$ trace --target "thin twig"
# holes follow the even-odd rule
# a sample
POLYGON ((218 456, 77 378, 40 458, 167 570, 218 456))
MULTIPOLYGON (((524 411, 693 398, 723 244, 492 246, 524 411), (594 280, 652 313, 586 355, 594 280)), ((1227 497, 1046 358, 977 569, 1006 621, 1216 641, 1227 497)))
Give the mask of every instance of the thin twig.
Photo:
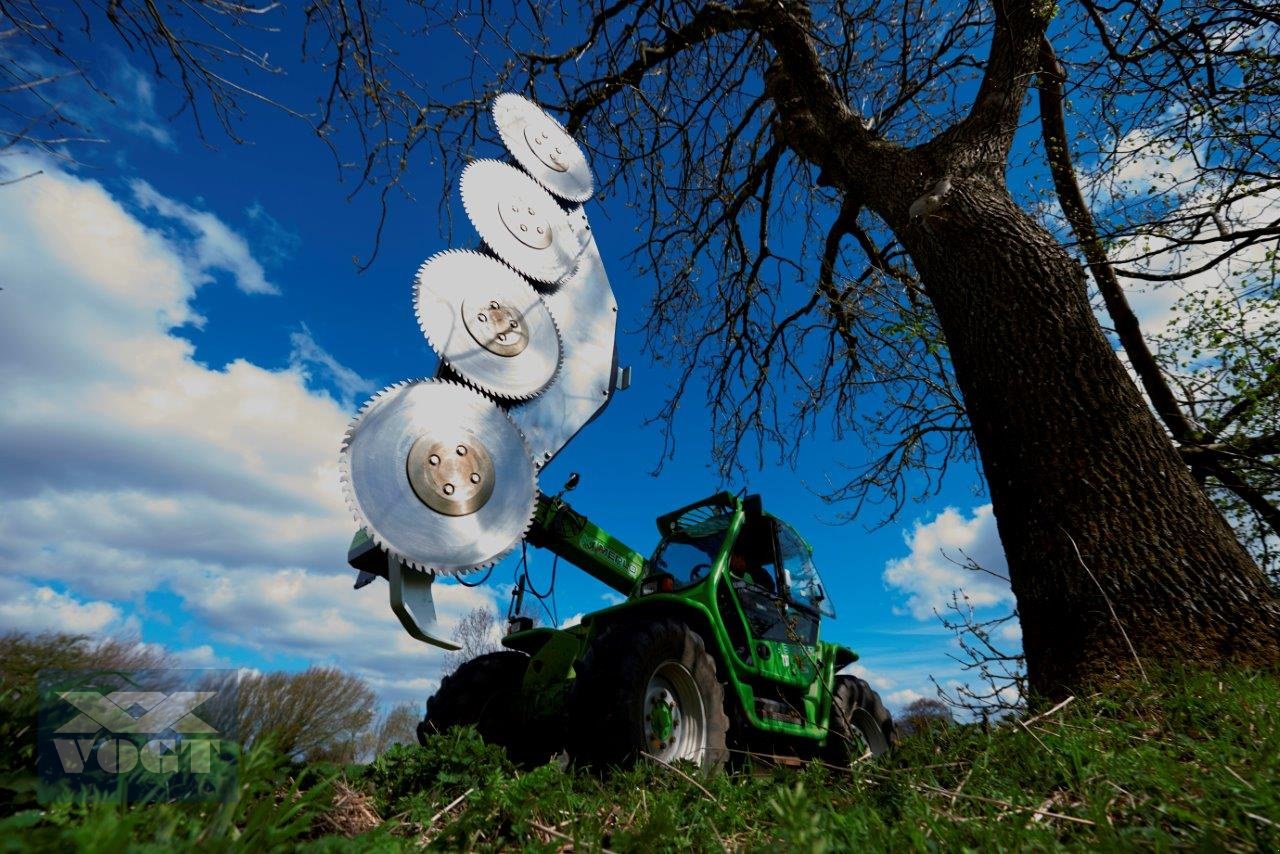
POLYGON ((1048 813, 1045 812, 1048 808, 1054 804, 1054 796, 1049 796, 1033 814, 1028 821, 1037 823, 1043 820, 1043 819, 1048 813))
POLYGON ((1017 722, 1040 746, 1043 749, 1047 752, 1049 752, 1048 748, 1038 736, 1037 737, 1024 722, 1018 719, 1017 722))
POLYGON ((971 763, 963 779, 952 794, 950 806, 954 807, 958 796, 970 778, 976 766, 971 763))
POLYGON ((1243 784, 1251 789, 1255 787, 1242 777, 1229 766, 1224 764, 1223 766, 1225 770, 1243 784))
POLYGON ((424 832, 432 826, 436 821, 455 807, 468 796, 476 790, 470 787, 466 792, 459 796, 432 817, 424 828, 424 832))
POLYGON ((21 177, 12 179, 0 180, 0 186, 6 186, 24 181, 30 178, 35 177, 44 173, 43 170, 37 170, 21 177))
MULTIPOLYGON (((529 824, 538 830, 571 843, 577 843, 574 838, 551 827, 542 824, 530 819, 529 824)), ((599 850, 605 854, 615 854, 615 852, 601 846, 599 850)))
POLYGON ((1024 726, 1028 726, 1052 715, 1066 706, 1075 700, 1075 695, 1071 695, 1048 710, 1027 720, 1024 726))
POLYGON ((1091 826, 1097 826, 1093 820, 1047 811, 1036 807, 1029 807, 1020 805, 1007 801, 975 795, 962 794, 945 788, 916 783, 908 783, 907 785, 922 791, 932 792, 944 795, 955 795, 966 799, 989 803, 1024 812, 1031 812, 1050 817, 1091 826))
POLYGON ((1075 540, 1066 530, 1062 529, 1072 545, 1079 562, 1100 592, 1108 609, 1138 668, 1144 683, 1149 683, 1148 677, 1135 649, 1128 636, 1105 590, 1084 561, 1075 540))

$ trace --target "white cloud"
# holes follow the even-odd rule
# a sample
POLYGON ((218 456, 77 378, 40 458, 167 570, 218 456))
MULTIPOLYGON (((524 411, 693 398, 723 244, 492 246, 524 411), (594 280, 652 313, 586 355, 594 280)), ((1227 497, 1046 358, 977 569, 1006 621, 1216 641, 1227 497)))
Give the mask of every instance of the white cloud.
POLYGON ((59 592, 49 586, 29 584, 15 578, 0 577, 0 626, 3 630, 37 633, 53 631, 75 634, 96 634, 106 631, 126 631, 132 627, 120 608, 108 602, 85 600, 66 593, 59 592))
MULTIPOLYGON (((165 119, 157 110, 152 77, 129 62, 124 53, 108 48, 104 53, 101 73, 91 68, 86 76, 57 57, 49 56, 6 42, 5 55, 11 62, 21 67, 26 80, 44 79, 49 82, 26 91, 18 91, 16 87, 5 92, 11 114, 2 120, 8 132, 25 134, 31 131, 28 116, 48 116, 50 104, 56 103, 58 111, 74 124, 72 136, 114 142, 122 131, 171 150, 177 147, 165 119)), ((66 145, 50 144, 51 150, 66 151, 66 145)), ((83 153, 86 149, 78 148, 76 154, 83 153)))
POLYGON ((892 693, 884 698, 887 704, 892 707, 900 709, 919 699, 924 699, 925 695, 913 689, 907 688, 892 693))
POLYGON ((1020 623, 1014 619, 1001 626, 998 632, 998 636, 1003 640, 1009 642, 1020 643, 1022 638, 1022 631, 1020 623))
POLYGON ((892 688, 895 684, 894 680, 880 673, 871 670, 861 663, 854 663, 844 668, 841 672, 853 674, 867 682, 879 692, 892 688))
MULTIPOLYGON (((126 61, 122 55, 117 54, 111 58, 114 71, 113 90, 114 109, 109 113, 119 113, 115 120, 126 130, 144 137, 165 148, 174 149, 176 145, 171 133, 156 110, 154 85, 151 77, 126 61)), ((108 111, 102 111, 105 116, 108 111)))
MULTIPOLYGON (((209 571, 188 574, 169 586, 184 599, 184 609, 211 629, 210 640, 220 644, 244 644, 265 654, 296 656, 310 661, 331 662, 368 680, 385 702, 420 701, 435 689, 444 653, 409 637, 389 609, 387 584, 380 579, 358 591, 352 590, 353 573, 323 573, 296 568, 264 569, 239 572, 209 571)), ((433 587, 440 636, 448 638, 461 618, 476 607, 496 607, 492 590, 440 583, 433 587)))
POLYGON ((1007 576, 1007 563, 999 539, 991 504, 975 507, 970 518, 955 508, 947 508, 929 522, 916 521, 911 532, 903 532, 910 555, 886 562, 883 577, 890 586, 907 595, 907 608, 916 619, 931 619, 936 612, 942 612, 956 590, 963 589, 975 608, 1013 603, 1012 592, 1007 582, 990 574, 1007 576), (965 568, 966 557, 990 572, 980 572, 965 568))
POLYGON ((579 625, 585 615, 585 612, 578 612, 564 619, 560 624, 559 628, 564 629, 579 625))
POLYGON ((929 675, 911 667, 904 668, 891 677, 878 669, 872 670, 859 662, 847 666, 840 672, 854 675, 864 680, 880 695, 882 700, 892 713, 900 712, 902 707, 917 699, 931 695, 923 692, 930 690, 929 675), (916 687, 899 687, 901 682, 906 682, 916 687))
POLYGON ((207 668, 224 669, 229 668, 230 662, 226 657, 217 653, 211 645, 203 644, 196 647, 174 651, 173 656, 181 666, 194 669, 203 669, 207 668))
MULTIPOLYGON (((101 186, 41 161, 45 174, 6 188, 0 199, 0 307, 0 465, 6 476, 0 503, 0 579, 6 586, 0 628, 63 627, 87 632, 124 628, 146 593, 166 589, 177 596, 183 613, 169 615, 202 633, 185 656, 192 661, 222 662, 238 647, 339 664, 366 677, 391 700, 421 698, 435 680, 442 655, 406 636, 389 609, 384 581, 356 592, 344 557, 354 525, 338 489, 336 457, 350 407, 308 387, 307 364, 322 364, 337 375, 357 377, 317 347, 288 368, 271 370, 241 359, 215 370, 196 361, 192 344, 172 332, 178 327, 202 322, 191 301, 217 270, 231 275, 237 288, 252 294, 274 293, 242 239, 212 214, 169 200, 148 184, 133 185, 144 208, 182 222, 191 231, 163 233, 142 223, 101 186)), ((493 605, 493 592, 440 583, 434 591, 445 636, 457 618, 477 605, 493 605)), ((3 166, 25 175, 23 158, 12 157, 3 166)))
POLYGON ((251 244, 255 257, 262 259, 267 266, 277 267, 283 265, 294 255, 301 245, 301 237, 271 216, 260 202, 255 202, 244 210, 252 225, 248 238, 251 244))
POLYGON ((170 246, 181 246, 193 271, 200 277, 199 282, 207 281, 211 271, 218 270, 231 274, 237 287, 248 293, 277 294, 280 290, 267 281, 263 267, 252 255, 248 242, 214 215, 161 195, 146 181, 136 180, 130 183, 137 203, 143 208, 184 226, 194 240, 188 243, 175 243, 170 246))
MULTIPOLYGON (((1210 264, 1230 246, 1232 242, 1216 240, 1222 234, 1213 217, 1205 216, 1202 228, 1185 236, 1201 242, 1187 246, 1170 237, 1155 236, 1131 239, 1112 252, 1112 261, 1117 267, 1158 275, 1178 274, 1208 268, 1175 281, 1160 283, 1125 280, 1126 295, 1146 335, 1166 332, 1175 317, 1175 303, 1184 296, 1204 297, 1220 291, 1242 273, 1267 269, 1274 242, 1259 241, 1215 265, 1210 264)), ((1220 206, 1207 193, 1197 194, 1183 204, 1179 210, 1186 218, 1217 208, 1217 218, 1226 232, 1243 231, 1280 220, 1280 189, 1272 188, 1220 206)))
POLYGON ((338 389, 345 404, 350 408, 354 405, 356 398, 375 390, 375 384, 341 363, 315 341, 309 328, 304 324, 300 330, 291 334, 290 339, 292 347, 290 358, 290 365, 306 375, 315 370, 338 389))
POLYGON ((1195 178, 1200 169, 1194 157, 1181 146, 1144 128, 1138 128, 1118 140, 1099 170, 1100 176, 1104 175, 1106 180, 1106 196, 1113 202, 1135 197, 1146 196, 1163 190, 1172 185, 1180 185, 1195 178))

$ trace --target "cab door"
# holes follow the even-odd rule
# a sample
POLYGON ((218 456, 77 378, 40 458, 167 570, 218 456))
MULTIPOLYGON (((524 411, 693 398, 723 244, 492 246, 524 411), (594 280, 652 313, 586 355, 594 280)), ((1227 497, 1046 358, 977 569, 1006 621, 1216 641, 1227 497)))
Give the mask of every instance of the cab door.
POLYGON ((785 659, 791 657, 785 649, 776 648, 777 644, 815 645, 818 634, 818 612, 809 605, 809 598, 795 599, 789 590, 788 577, 804 578, 803 562, 807 557, 807 545, 787 525, 772 517, 761 515, 744 527, 730 553, 729 576, 745 617, 758 659, 768 660, 776 652, 782 652, 785 659))

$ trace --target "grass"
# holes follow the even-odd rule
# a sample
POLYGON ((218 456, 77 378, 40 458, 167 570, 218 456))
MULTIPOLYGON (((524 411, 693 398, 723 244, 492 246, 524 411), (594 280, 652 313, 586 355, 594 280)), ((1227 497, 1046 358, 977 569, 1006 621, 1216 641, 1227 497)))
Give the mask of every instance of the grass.
POLYGON ((521 773, 467 730, 439 738, 427 747, 396 747, 366 768, 295 768, 258 749, 244 757, 239 798, 231 804, 124 808, 104 803, 25 810, 0 820, 0 847, 93 850, 203 848, 358 850, 444 849, 556 851, 564 848, 623 851, 746 850, 826 851, 1131 849, 1259 851, 1280 850, 1280 677, 1240 673, 1166 676, 1154 684, 1121 685, 1103 695, 1083 696, 1042 718, 983 729, 977 725, 929 728, 906 739, 890 757, 844 772, 813 764, 801 769, 763 769, 694 781, 671 769, 649 764, 605 779, 548 766, 521 773))

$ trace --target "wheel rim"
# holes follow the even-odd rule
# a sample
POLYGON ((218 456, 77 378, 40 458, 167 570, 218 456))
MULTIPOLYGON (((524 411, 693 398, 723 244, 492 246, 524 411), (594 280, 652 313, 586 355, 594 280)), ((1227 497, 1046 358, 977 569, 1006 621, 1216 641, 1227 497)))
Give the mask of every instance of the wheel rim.
POLYGON ((706 746, 706 710, 695 680, 690 671, 679 662, 669 661, 660 665, 650 678, 645 692, 643 716, 645 743, 645 752, 665 762, 681 759, 701 762, 706 746))

